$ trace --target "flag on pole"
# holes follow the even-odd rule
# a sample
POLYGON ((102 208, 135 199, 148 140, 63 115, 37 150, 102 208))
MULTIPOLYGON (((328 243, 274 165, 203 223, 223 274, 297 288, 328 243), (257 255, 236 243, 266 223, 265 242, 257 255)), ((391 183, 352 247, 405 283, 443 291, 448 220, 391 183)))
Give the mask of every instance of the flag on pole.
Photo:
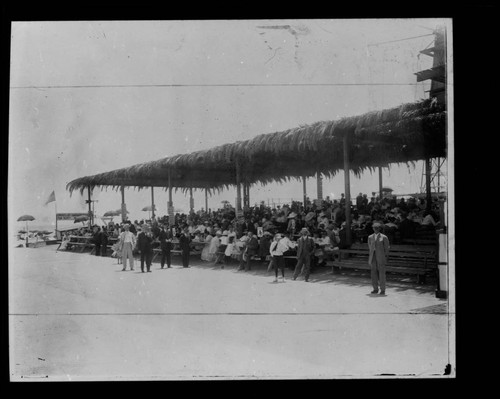
POLYGON ((48 203, 56 201, 55 197, 55 193, 53 190, 46 202, 45 205, 49 204, 48 203))

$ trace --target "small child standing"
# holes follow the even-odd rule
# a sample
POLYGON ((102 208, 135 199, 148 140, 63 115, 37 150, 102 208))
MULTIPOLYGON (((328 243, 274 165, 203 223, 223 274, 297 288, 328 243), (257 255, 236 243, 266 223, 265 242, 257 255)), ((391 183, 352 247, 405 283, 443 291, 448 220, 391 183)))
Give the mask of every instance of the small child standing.
POLYGON ((275 278, 274 282, 278 282, 278 269, 281 269, 282 279, 283 283, 285 280, 285 264, 283 254, 285 252, 289 249, 287 245, 281 240, 282 238, 281 234, 277 233, 274 237, 274 241, 271 243, 270 248, 271 261, 274 267, 275 274, 275 278))

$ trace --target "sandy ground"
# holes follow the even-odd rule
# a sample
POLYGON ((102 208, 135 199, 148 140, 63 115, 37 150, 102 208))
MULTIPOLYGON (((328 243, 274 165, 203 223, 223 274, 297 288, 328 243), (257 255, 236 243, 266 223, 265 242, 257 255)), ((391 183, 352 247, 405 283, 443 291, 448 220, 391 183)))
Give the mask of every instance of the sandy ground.
POLYGON ((308 283, 300 279, 276 283, 263 265, 255 265, 250 272, 238 272, 236 263, 222 269, 193 258, 191 268, 180 268, 180 257, 173 256, 173 268, 161 270, 158 263, 153 264, 152 273, 141 273, 138 261, 134 271, 122 272, 115 259, 68 252, 55 252, 55 245, 41 248, 15 248, 9 255, 9 306, 10 372, 12 381, 161 380, 210 379, 308 379, 402 377, 441 378, 454 352, 454 314, 448 311, 447 301, 435 297, 433 284, 417 285, 412 278, 389 278, 387 296, 371 295, 370 280, 366 274, 354 273, 333 276, 327 268, 314 273, 308 283))

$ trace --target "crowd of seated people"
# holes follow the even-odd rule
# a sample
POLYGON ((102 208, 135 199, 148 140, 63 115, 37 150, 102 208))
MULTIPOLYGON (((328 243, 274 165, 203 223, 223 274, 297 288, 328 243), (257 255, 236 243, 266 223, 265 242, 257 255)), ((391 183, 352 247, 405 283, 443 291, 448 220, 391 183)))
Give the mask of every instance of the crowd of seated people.
MULTIPOLYGON (((269 248, 275 234, 280 233, 290 249, 283 255, 293 258, 295 249, 294 244, 302 228, 307 228, 315 244, 313 265, 322 265, 335 249, 348 247, 346 225, 346 201, 343 194, 339 200, 327 198, 321 201, 292 202, 286 205, 268 206, 263 203, 244 209, 243 217, 237 219, 235 209, 228 205, 216 210, 200 210, 189 214, 181 213, 175 214, 175 222, 170 226, 168 216, 154 217, 150 220, 130 221, 109 224, 97 229, 82 228, 77 234, 84 235, 92 235, 95 241, 107 242, 109 237, 119 238, 125 224, 129 224, 129 231, 137 235, 146 226, 151 232, 157 245, 161 231, 171 230, 174 238, 179 237, 181 233, 190 235, 192 241, 202 260, 212 262, 218 258, 224 264, 233 260, 240 261, 245 255, 246 244, 249 235, 257 235, 259 246, 251 258, 265 263, 269 256, 269 248)), ((360 193, 351 204, 351 242, 366 243, 369 235, 373 233, 372 224, 377 221, 383 225, 383 233, 387 235, 391 244, 399 243, 406 239, 415 238, 419 230, 434 231, 439 224, 439 201, 435 198, 428 212, 425 198, 399 198, 392 196, 380 198, 373 193, 369 200, 367 194, 360 193)), ((119 242, 115 242, 115 252, 119 253, 119 242)), ((288 265, 293 266, 293 259, 288 259, 288 265)))

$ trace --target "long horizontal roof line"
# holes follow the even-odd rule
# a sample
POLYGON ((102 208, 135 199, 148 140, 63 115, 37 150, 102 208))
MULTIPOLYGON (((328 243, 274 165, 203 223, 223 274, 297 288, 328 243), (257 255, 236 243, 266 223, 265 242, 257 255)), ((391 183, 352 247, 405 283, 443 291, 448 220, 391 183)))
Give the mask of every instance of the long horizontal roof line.
POLYGON ((241 180, 251 184, 267 184, 273 182, 281 183, 291 179, 320 172, 327 176, 333 176, 343 168, 343 135, 351 136, 351 170, 357 175, 361 172, 394 163, 409 163, 428 157, 446 157, 446 106, 432 98, 414 103, 407 103, 396 107, 332 121, 324 121, 279 132, 258 135, 242 142, 230 143, 204 150, 164 158, 73 180, 66 185, 70 192, 98 186, 168 186, 168 171, 171 170, 171 185, 183 189, 191 187, 221 189, 236 185, 236 163, 241 161, 241 180))
POLYGON ((419 83, 403 82, 392 82, 378 83, 368 82, 366 83, 280 83, 240 84, 242 83, 234 84, 137 84, 115 85, 60 85, 38 86, 11 86, 10 89, 46 89, 85 88, 123 88, 127 87, 136 88, 163 87, 295 87, 312 86, 310 87, 323 86, 415 86, 420 85, 419 83))

